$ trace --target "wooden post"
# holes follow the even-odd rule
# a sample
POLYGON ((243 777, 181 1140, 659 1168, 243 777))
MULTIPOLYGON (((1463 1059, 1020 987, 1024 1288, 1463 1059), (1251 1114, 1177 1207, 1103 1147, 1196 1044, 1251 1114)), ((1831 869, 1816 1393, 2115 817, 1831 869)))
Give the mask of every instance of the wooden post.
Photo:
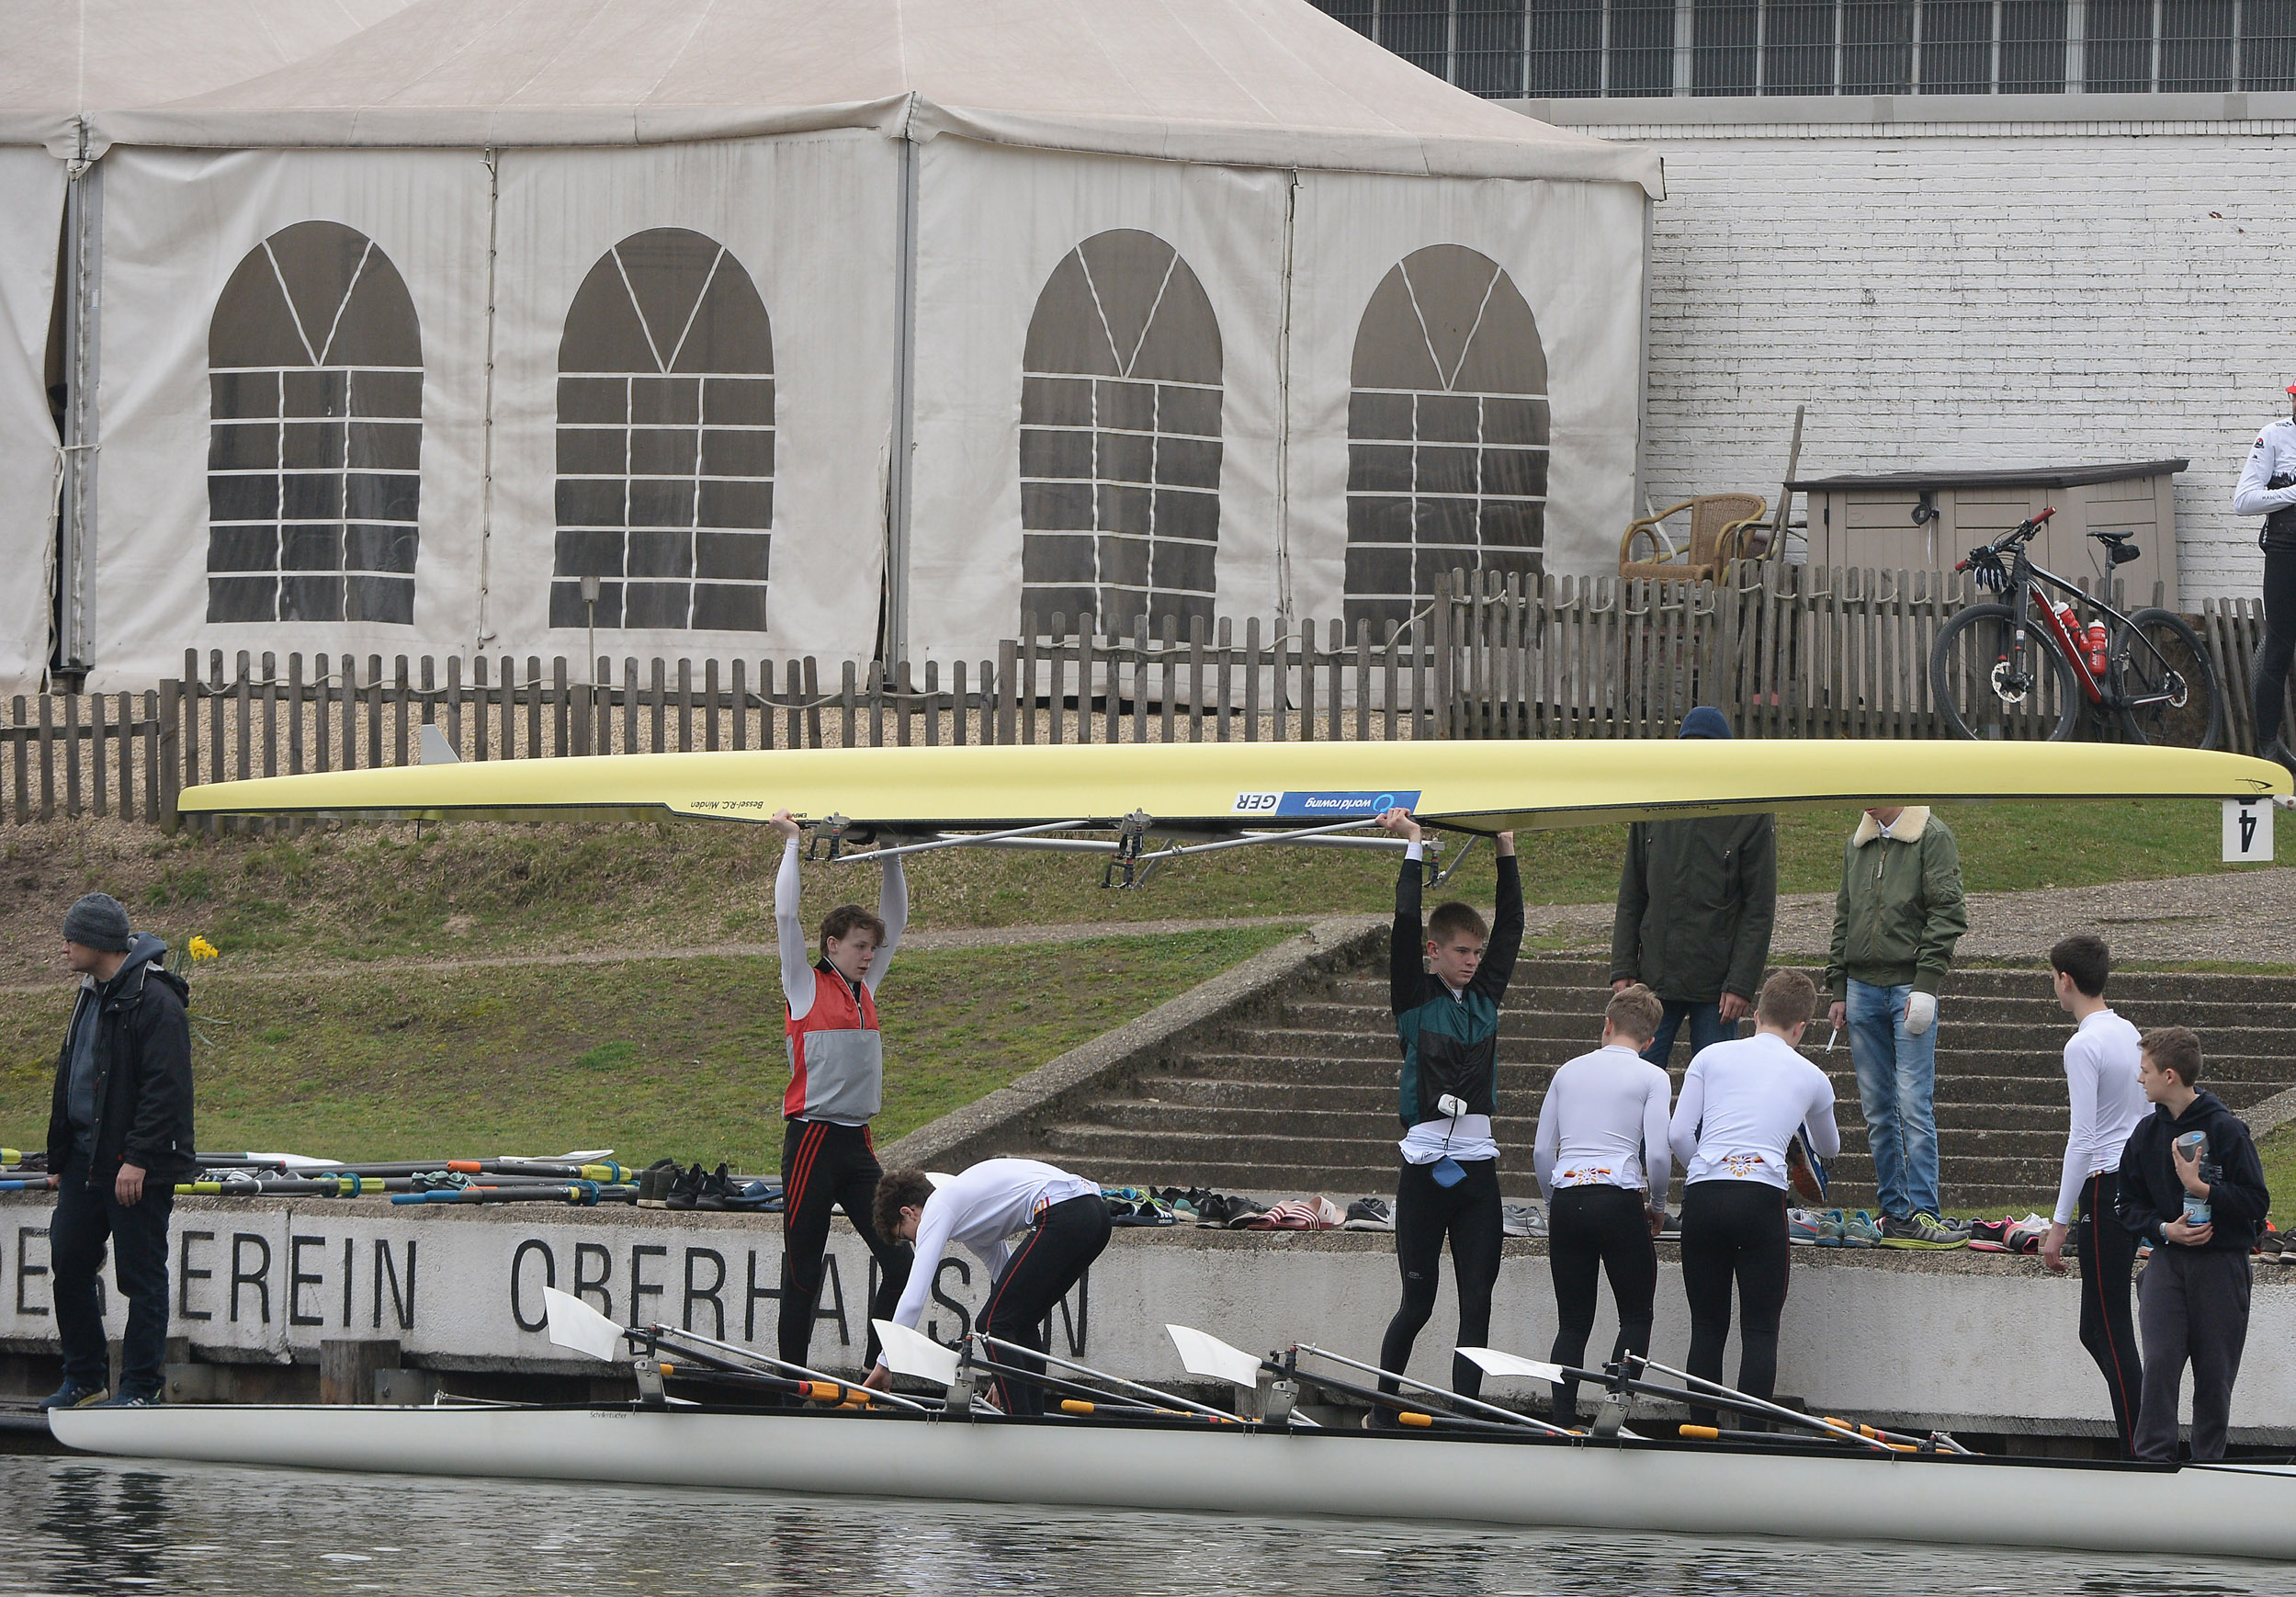
POLYGON ((1160 634, 1159 666, 1160 742, 1169 745, 1175 741, 1176 680, 1178 657, 1177 616, 1168 613, 1163 619, 1160 634))
POLYGON ((445 736, 459 758, 463 746, 463 704, 465 692, 462 657, 458 654, 448 655, 446 662, 445 736))
POLYGON ((694 744, 693 729, 694 697, 693 686, 693 665, 690 658, 681 657, 678 662, 677 674, 678 713, 677 718, 678 749, 680 753, 692 753, 694 744))
POLYGON ((1024 640, 1005 640, 1000 641, 997 663, 995 708, 993 724, 990 718, 987 698, 989 685, 985 675, 982 685, 984 697, 984 742, 1007 746, 1019 742, 1017 723, 1018 707, 1014 691, 1016 671, 1024 640))
MULTIPOLYGON (((804 733, 807 746, 817 748, 822 746, 820 699, 817 657, 808 654, 803 663, 804 733)), ((789 742, 791 747, 798 746, 797 712, 793 708, 789 742)))
POLYGON ((714 656, 705 662, 704 720, 704 747, 707 752, 716 752, 721 747, 718 714, 720 702, 719 661, 714 656))
POLYGON ((1424 684, 1415 661, 1415 693, 1430 692, 1436 702, 1431 717, 1425 697, 1414 700, 1425 730, 1417 735, 1442 738, 1451 736, 1450 708, 1453 693, 1452 647, 1450 638, 1452 615, 1450 577, 1442 573, 1436 577, 1428 615, 1431 624, 1432 684, 1424 684))
POLYGON ((667 752, 667 667, 664 660, 658 656, 650 662, 650 752, 657 753, 667 752))
POLYGON ((327 1405, 367 1405, 375 1402, 375 1372, 401 1368, 401 1342, 390 1339, 359 1339, 356 1340, 321 1340, 320 1403, 327 1405))
POLYGON ((160 824, 166 835, 175 835, 179 824, 176 801, 179 786, 179 721, 182 682, 163 682, 157 695, 147 693, 146 820, 160 824))
POLYGON ((550 757, 562 758, 569 754, 571 744, 571 676, 570 663, 565 656, 554 656, 551 663, 550 688, 551 710, 550 725, 551 731, 550 757))
POLYGON ((1260 618, 1252 616, 1246 620, 1244 649, 1244 687, 1243 691, 1244 741, 1253 742, 1259 742, 1260 681, 1260 618))
POLYGON ((857 707, 857 681, 856 662, 848 659, 842 663, 840 701, 841 748, 854 747, 857 707))
POLYGON ((1191 616, 1189 629, 1189 742, 1199 744, 1204 739, 1205 617, 1200 613, 1191 616))
MULTIPOLYGON (((730 663, 730 694, 732 710, 731 724, 731 748, 738 753, 748 749, 748 717, 750 697, 747 685, 746 661, 737 655, 730 663)), ((716 686, 714 676, 716 663, 713 659, 711 665, 713 677, 711 687, 714 696, 716 686)), ((770 668, 767 663, 761 661, 761 673, 770 668)), ((770 743, 770 722, 767 729, 770 743)))

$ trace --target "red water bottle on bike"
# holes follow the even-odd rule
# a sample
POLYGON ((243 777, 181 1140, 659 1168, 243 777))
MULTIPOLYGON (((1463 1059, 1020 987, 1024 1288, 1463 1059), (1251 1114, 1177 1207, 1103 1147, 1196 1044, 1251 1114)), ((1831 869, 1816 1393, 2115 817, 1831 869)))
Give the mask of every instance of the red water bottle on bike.
POLYGON ((2089 670, 2092 675, 2102 676, 2107 669, 2107 629, 2101 619, 2091 619, 2087 630, 2089 670))
POLYGON ((2067 603, 2060 601, 2051 601, 2051 609, 2062 630, 2068 638, 2078 640, 2081 636, 2081 629, 2074 608, 2067 603))

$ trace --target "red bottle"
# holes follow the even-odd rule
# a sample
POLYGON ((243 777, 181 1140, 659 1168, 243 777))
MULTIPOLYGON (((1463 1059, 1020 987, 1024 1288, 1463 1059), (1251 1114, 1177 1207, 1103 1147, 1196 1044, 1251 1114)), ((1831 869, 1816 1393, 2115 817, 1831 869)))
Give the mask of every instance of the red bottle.
POLYGON ((2102 676, 2107 667, 2107 629, 2101 620, 2092 619, 2087 628, 2087 642, 2089 670, 2093 675, 2102 676))

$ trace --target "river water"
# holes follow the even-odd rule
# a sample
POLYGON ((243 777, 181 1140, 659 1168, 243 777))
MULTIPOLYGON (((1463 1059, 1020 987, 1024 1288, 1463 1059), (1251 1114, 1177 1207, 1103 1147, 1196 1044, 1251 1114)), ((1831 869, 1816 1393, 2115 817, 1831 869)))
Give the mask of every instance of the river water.
POLYGON ((766 1591, 838 1597, 970 1597, 989 1591, 1087 1597, 1240 1597, 1272 1592, 1378 1597, 2233 1597, 2296 1591, 2296 1576, 2253 1564, 2151 1564, 2062 1554, 1463 1529, 1375 1522, 1307 1522, 770 1497, 723 1492, 356 1476, 21 1455, 0 1457, 0 1597, 161 1591, 261 1597, 362 1592, 679 1597, 766 1591))

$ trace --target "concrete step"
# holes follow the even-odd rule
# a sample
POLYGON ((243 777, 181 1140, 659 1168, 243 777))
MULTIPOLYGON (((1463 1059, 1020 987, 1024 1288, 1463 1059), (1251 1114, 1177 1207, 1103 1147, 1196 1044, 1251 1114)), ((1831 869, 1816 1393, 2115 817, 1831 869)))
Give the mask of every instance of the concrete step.
MULTIPOLYGON (((1223 1133, 1243 1142, 1264 1137, 1289 1137, 1348 1146, 1395 1141, 1401 1130, 1392 1114, 1358 1106, 1314 1109, 1256 1107, 1227 1108, 1219 1117, 1223 1133)), ((1970 1155, 2054 1158, 2064 1150, 2065 1115, 2054 1116, 2056 1124, 2003 1125, 1977 1119, 1987 1111, 1956 1105, 1942 1119, 1940 1136, 1951 1138, 1960 1150, 1970 1155)), ((1100 1104, 1089 1124, 1098 1129, 1151 1135, 1166 1134, 1173 1123, 1173 1104, 1149 1100, 1122 1100, 1100 1104)), ((1533 1133, 1534 1118, 1524 1115, 1503 1120, 1498 1132, 1505 1145, 1526 1146, 1533 1133)), ((1852 1123, 1841 1127, 1845 1154, 1862 1154, 1868 1150, 1864 1127, 1852 1123)))
MULTIPOLYGON (((1223 1040, 1227 1047, 1193 1058, 1245 1059, 1244 1073, 1257 1073, 1262 1062, 1306 1059, 1336 1066, 1377 1066, 1392 1070, 1400 1065, 1400 1048, 1394 1036, 1337 1030, 1235 1027, 1223 1040)), ((1974 1035, 1963 1027, 1941 1029, 1935 1064, 1940 1078, 1966 1074, 2030 1075, 2063 1082, 2062 1037, 2042 1037, 2031 1048, 1975 1046, 2001 1041, 2003 1034, 1974 1035)), ((2296 1036, 2274 1028, 2239 1028, 2244 1046, 2212 1046, 2204 1038, 2205 1082, 2296 1079, 2296 1036)), ((1552 1070, 1583 1049, 1579 1044, 1542 1050, 1537 1043, 1501 1032, 1498 1055, 1500 1070, 1552 1070)), ((1832 1049, 1805 1042, 1803 1054, 1823 1068, 1849 1068, 1849 1048, 1846 1037, 1832 1049)), ((1690 1062, 1687 1048, 1677 1050, 1676 1078, 1690 1062)))
MULTIPOLYGON (((2250 1006, 2296 1005, 2296 975, 2215 972, 2123 970, 2113 975, 2109 991, 2117 1007, 2144 1002, 2231 1002, 2250 1006)), ((2037 964, 2014 967, 1955 967, 1941 984, 1947 996, 2051 998, 2048 973, 2037 964)), ((1577 987, 1607 990, 1610 980, 1609 963, 1567 959, 1531 958, 1518 963, 1513 985, 1535 991, 1577 987)), ((1386 977, 1384 959, 1374 968, 1327 980, 1331 991, 1367 995, 1385 1002, 1386 977)))
MULTIPOLYGON (((2170 1025, 2187 1025, 2200 1034, 2206 1048, 2237 1046, 2236 1040, 2219 1034, 2250 1029, 2285 1036, 2296 1021, 2296 1007, 2231 1002, 2134 1001, 2119 1004, 2119 1011, 2141 1031, 2170 1025)), ((1608 991, 1602 988, 1578 994, 1511 991, 1501 1016, 1502 1036, 1588 1040, 1589 1047, 1598 1036, 1608 991)), ((1974 997, 1948 993, 1942 1001, 1942 1022, 1946 1035, 1982 1028, 2015 1028, 2021 1034, 2036 1034, 2036 1047, 2052 1035, 2058 1048, 2073 1025, 2064 1011, 2045 993, 2029 997, 1974 997)), ((1384 985, 1374 1000, 1351 1001, 1321 996, 1296 1000, 1286 1005, 1282 1016, 1284 1024, 1318 1030, 1393 1033, 1392 1016, 1384 985)), ((1812 1024, 1822 1034, 1827 1026, 1822 1012, 1812 1024)))

